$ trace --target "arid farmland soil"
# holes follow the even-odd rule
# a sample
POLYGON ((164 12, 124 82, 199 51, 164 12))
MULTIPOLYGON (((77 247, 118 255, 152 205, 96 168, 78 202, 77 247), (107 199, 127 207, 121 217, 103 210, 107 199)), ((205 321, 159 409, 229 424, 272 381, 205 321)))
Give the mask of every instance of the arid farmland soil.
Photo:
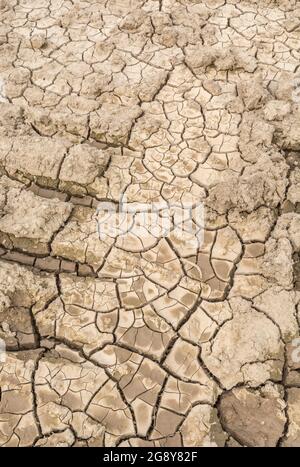
POLYGON ((0 446, 263 446, 300 446, 300 3, 294 0, 0 0, 0 446))

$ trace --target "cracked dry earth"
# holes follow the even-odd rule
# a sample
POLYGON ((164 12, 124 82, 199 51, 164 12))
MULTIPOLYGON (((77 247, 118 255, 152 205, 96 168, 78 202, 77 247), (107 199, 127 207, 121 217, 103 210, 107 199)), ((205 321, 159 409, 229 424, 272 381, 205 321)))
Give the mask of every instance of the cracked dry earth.
POLYGON ((0 0, 0 336, 6 347, 6 361, 0 364, 0 446, 300 446, 300 4, 295 0, 0 0), (140 238, 131 234, 101 240, 96 226, 98 201, 109 200, 117 205, 123 192, 129 203, 184 202, 205 204, 204 242, 197 248, 191 248, 185 238, 171 233, 158 239, 145 232, 140 238))

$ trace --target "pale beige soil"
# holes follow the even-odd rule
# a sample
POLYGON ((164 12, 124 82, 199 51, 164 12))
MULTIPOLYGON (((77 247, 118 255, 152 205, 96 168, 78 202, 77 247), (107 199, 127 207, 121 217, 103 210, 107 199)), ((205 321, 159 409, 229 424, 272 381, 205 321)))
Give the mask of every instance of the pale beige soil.
POLYGON ((0 0, 0 337, 7 351, 0 366, 0 446, 300 446, 300 224, 300 4, 294 0, 0 0), (205 207, 204 241, 199 248, 191 248, 186 238, 171 234, 158 239, 145 229, 144 234, 99 238, 97 218, 99 201, 111 201, 117 206, 123 193, 129 203, 202 203, 205 207))

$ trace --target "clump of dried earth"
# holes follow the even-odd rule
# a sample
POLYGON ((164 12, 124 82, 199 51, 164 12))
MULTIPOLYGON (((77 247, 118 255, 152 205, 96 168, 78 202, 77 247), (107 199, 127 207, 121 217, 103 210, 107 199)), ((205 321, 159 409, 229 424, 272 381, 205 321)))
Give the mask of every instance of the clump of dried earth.
POLYGON ((0 337, 8 352, 0 357, 0 446, 300 446, 300 6, 298 0, 65 0, 0 0, 0 337), (98 203, 106 200, 117 206, 123 193, 130 203, 203 203, 205 210, 204 241, 197 248, 173 231, 159 239, 144 229, 140 234, 100 238, 97 226, 98 203))

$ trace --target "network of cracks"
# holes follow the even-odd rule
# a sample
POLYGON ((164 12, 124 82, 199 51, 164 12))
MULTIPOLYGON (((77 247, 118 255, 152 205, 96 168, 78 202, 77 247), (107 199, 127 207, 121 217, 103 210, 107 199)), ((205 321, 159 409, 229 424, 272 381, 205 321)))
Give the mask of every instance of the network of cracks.
POLYGON ((300 446, 300 5, 294 0, 0 0, 0 446, 195 446, 300 446), (98 226, 99 203, 110 202, 118 208, 123 194, 129 204, 150 205, 157 203, 204 205, 203 239, 200 244, 191 243, 186 233, 179 235, 173 225, 167 235, 156 235, 147 227, 100 238, 98 226))

